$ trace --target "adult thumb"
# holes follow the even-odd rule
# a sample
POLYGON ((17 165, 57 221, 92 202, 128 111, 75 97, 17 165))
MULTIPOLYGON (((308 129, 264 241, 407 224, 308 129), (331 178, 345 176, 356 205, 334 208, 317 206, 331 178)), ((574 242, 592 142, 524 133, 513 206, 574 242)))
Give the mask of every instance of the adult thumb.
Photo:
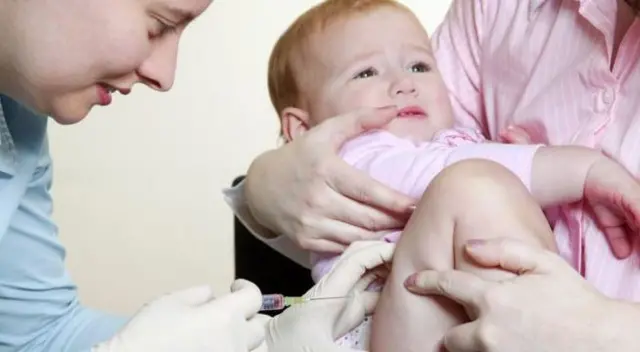
POLYGON ((329 119, 317 126, 314 131, 318 139, 322 141, 330 141, 331 145, 337 150, 348 140, 358 135, 370 130, 382 128, 397 116, 397 106, 388 106, 380 108, 365 108, 329 119))

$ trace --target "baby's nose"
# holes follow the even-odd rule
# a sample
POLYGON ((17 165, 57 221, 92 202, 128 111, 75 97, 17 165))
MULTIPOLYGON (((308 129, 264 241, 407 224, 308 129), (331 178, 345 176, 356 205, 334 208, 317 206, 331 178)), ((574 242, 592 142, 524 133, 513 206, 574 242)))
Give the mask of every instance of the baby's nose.
POLYGON ((416 88, 414 82, 409 78, 405 77, 405 78, 400 79, 394 84, 392 88, 392 92, 394 95, 409 94, 416 94, 416 88))

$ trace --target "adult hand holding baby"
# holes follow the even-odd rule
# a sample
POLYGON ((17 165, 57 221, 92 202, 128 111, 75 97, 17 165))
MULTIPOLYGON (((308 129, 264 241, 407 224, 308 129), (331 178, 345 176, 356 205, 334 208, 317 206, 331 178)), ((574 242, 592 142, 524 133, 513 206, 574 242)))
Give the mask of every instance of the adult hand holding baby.
POLYGON ((440 295, 452 299, 465 307, 472 316, 471 322, 453 328, 444 336, 444 344, 449 352, 501 352, 514 351, 529 352, 546 351, 550 352, 577 351, 587 352, 614 351, 635 351, 640 341, 633 323, 640 319, 640 311, 636 304, 608 299, 593 288, 569 265, 555 253, 511 239, 494 239, 466 246, 466 254, 481 266, 489 268, 498 267, 519 275, 512 279, 496 282, 486 281, 473 274, 460 271, 437 272, 425 271, 415 274, 407 282, 408 289, 417 295, 440 295))
POLYGON ((369 130, 380 128, 396 117, 397 111, 395 106, 377 109, 365 109, 328 119, 292 142, 262 155, 253 162, 247 176, 245 190, 249 207, 257 221, 279 234, 286 234, 303 249, 337 253, 341 252, 351 243, 358 240, 377 239, 376 231, 403 227, 410 213, 415 200, 391 189, 345 163, 338 155, 338 151, 347 140, 369 130))

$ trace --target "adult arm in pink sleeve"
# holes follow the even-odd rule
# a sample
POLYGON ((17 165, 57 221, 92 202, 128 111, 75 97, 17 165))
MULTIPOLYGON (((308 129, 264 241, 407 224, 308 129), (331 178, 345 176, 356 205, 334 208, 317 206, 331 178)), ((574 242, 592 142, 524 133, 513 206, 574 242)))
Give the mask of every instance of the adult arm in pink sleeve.
POLYGON ((488 137, 488 123, 484 111, 482 93, 481 56, 483 34, 488 18, 486 1, 478 0, 454 0, 443 22, 432 35, 432 44, 438 68, 449 91, 455 117, 458 123, 462 126, 476 129, 482 131, 484 135, 488 137))

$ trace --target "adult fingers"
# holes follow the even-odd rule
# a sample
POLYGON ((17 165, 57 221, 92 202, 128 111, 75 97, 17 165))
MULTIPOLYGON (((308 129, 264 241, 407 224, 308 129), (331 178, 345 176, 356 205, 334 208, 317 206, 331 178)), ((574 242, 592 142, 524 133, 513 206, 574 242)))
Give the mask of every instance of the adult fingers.
POLYGON ((247 345, 249 352, 258 349, 263 343, 265 339, 265 327, 270 319, 270 317, 260 314, 258 314, 247 322, 247 345))
MULTIPOLYGON (((320 238, 345 245, 349 245, 354 242, 361 241, 378 240, 385 235, 373 231, 338 220, 330 219, 317 219, 318 223, 313 223, 309 222, 316 231, 315 238, 320 238)), ((309 241, 314 238, 310 238, 306 240, 309 241)))
POLYGON ((467 308, 467 311, 477 312, 480 308, 483 297, 490 284, 477 276, 472 274, 459 271, 453 271, 439 272, 428 270, 412 274, 405 282, 405 287, 411 292, 418 295, 438 295, 447 297, 467 308))
POLYGON ((185 304, 189 306, 197 306, 205 303, 213 299, 214 295, 212 287, 208 285, 202 285, 194 287, 171 293, 162 298, 166 301, 180 302, 180 304, 185 304))
POLYGON ((394 244, 382 242, 372 242, 365 245, 359 243, 357 249, 347 249, 328 274, 323 277, 316 286, 321 287, 321 292, 316 292, 320 296, 346 296, 357 286, 364 274, 371 269, 391 260, 395 248, 394 244))
MULTIPOLYGON (((355 284, 353 289, 352 294, 356 294, 360 295, 360 299, 364 308, 366 314, 370 314, 374 311, 380 296, 380 293, 370 289, 372 284, 378 284, 378 280, 379 276, 372 271, 366 274, 355 284)), ((382 287, 382 285, 380 284, 377 286, 382 287)))
POLYGON ((234 281, 231 287, 231 293, 225 295, 209 303, 210 309, 214 311, 212 314, 221 314, 220 311, 221 310, 231 313, 238 312, 246 319, 248 319, 255 316, 259 310, 262 304, 262 295, 260 289, 254 284, 246 280, 239 279, 239 280, 234 281))
POLYGON ((553 272, 559 269, 562 270, 569 266, 556 255, 552 255, 549 251, 533 246, 517 240, 505 238, 497 238, 488 240, 474 241, 470 241, 465 248, 468 255, 478 264, 484 267, 490 268, 499 267, 503 269, 519 275, 526 273, 535 273, 540 274, 553 272))
POLYGON ((304 249, 318 252, 338 254, 344 252, 347 247, 352 243, 359 241, 365 241, 378 240, 382 237, 380 234, 345 223, 336 220, 326 219, 311 226, 315 231, 309 236, 299 239, 298 245, 304 249))
POLYGON ((380 292, 367 291, 361 293, 361 297, 366 314, 371 314, 374 312, 380 297, 380 292))
POLYGON ((334 324, 333 338, 338 338, 356 327, 363 322, 366 314, 366 305, 360 292, 354 291, 347 299, 334 324))
POLYGON ((443 339, 443 344, 447 351, 452 352, 474 352, 483 350, 483 346, 479 343, 477 335, 478 325, 477 321, 473 321, 468 323, 462 324, 451 329, 446 333, 443 339))
MULTIPOLYGON (((369 193, 374 194, 379 193, 374 189, 379 186, 384 187, 380 196, 375 195, 371 198, 366 195, 362 195, 360 191, 351 189, 348 185, 342 186, 338 190, 334 185, 330 185, 335 191, 328 201, 331 206, 326 208, 326 215, 331 218, 366 230, 373 231, 396 229, 403 228, 411 214, 412 208, 406 204, 391 204, 390 207, 400 207, 391 211, 384 211, 377 208, 375 204, 369 204, 356 199, 360 194, 360 199, 377 199, 383 202, 387 199, 391 199, 391 203, 397 202, 396 195, 403 202, 414 203, 412 199, 404 195, 391 190, 373 180, 376 186, 368 189, 364 187, 369 193), (392 194, 383 194, 389 190, 392 194), (407 208, 402 210, 403 206, 407 208), (346 194, 341 193, 343 190, 346 194)), ((354 187, 361 187, 357 180, 350 179, 349 176, 345 176, 346 182, 351 182, 354 187)), ((369 176, 364 176, 366 181, 369 176)), ((355 169, 352 171, 359 173, 355 169)), ((347 165, 346 168, 352 168, 347 165)))
POLYGON ((313 239, 306 239, 300 243, 300 247, 303 249, 317 252, 338 254, 342 253, 348 246, 334 240, 324 239, 313 239))
MULTIPOLYGON (((384 212, 396 215, 405 215, 405 218, 412 213, 415 208, 416 200, 389 187, 375 180, 361 171, 345 163, 341 163, 342 165, 333 168, 333 172, 328 180, 330 186, 338 193, 370 207, 375 208, 384 212)), ((374 219, 381 223, 374 222, 372 226, 375 229, 383 229, 398 225, 394 224, 392 225, 382 219, 374 219)), ((387 217, 387 221, 392 220, 387 217)))
POLYGON ((322 123, 314 128, 312 132, 308 134, 310 140, 322 143, 329 141, 336 151, 348 140, 358 135, 373 129, 381 128, 387 124, 397 116, 397 107, 393 106, 379 108, 365 108, 326 120, 322 123))

